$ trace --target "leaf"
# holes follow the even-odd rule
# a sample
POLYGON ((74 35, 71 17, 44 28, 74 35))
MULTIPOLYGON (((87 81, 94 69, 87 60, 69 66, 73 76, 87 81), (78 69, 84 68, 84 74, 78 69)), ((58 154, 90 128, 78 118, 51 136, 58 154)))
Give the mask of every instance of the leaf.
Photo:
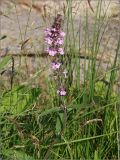
POLYGON ((10 91, 7 92, 1 97, 0 102, 0 113, 6 112, 6 111, 11 113, 15 115, 20 113, 24 111, 29 107, 30 108, 37 99, 41 91, 41 89, 39 88, 30 88, 27 86, 18 86, 20 87, 15 87, 10 91))
POLYGON ((7 56, 5 57, 4 57, 2 61, 0 63, 0 70, 4 68, 5 66, 5 64, 6 66, 11 59, 11 56, 7 56))
POLYGON ((8 37, 5 35, 4 35, 0 37, 0 40, 2 40, 8 37))
POLYGON ((63 123, 64 119, 64 113, 63 112, 58 114, 56 123, 56 127, 55 131, 58 136, 61 132, 63 127, 63 125, 64 121, 63 123))
POLYGON ((93 8, 90 2, 92 0, 87 0, 90 8, 92 11, 93 12, 94 12, 93 8))
POLYGON ((98 153, 97 149, 96 151, 95 149, 94 156, 94 160, 99 160, 98 153))
POLYGON ((36 160, 34 158, 28 155, 24 152, 14 150, 10 149, 6 150, 4 150, 3 154, 9 158, 9 160, 14 160, 12 159, 19 160, 36 160))
POLYGON ((23 42, 22 42, 21 46, 21 50, 23 50, 24 49, 26 44, 30 41, 31 41, 31 38, 28 38, 28 39, 23 42))

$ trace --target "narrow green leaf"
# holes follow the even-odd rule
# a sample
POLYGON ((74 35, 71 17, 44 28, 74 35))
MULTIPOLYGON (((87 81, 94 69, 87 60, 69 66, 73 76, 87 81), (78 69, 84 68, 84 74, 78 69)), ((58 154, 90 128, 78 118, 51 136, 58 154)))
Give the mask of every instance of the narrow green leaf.
POLYGON ((0 63, 0 70, 4 68, 5 66, 5 64, 6 66, 11 59, 11 56, 7 56, 5 57, 4 57, 2 61, 0 63))
POLYGON ((95 149, 94 156, 94 160, 99 160, 98 153, 97 149, 96 151, 95 149))
POLYGON ((64 117, 64 113, 59 113, 57 117, 56 126, 56 130, 55 131, 58 136, 61 132, 63 127, 63 125, 64 121, 63 123, 64 117))

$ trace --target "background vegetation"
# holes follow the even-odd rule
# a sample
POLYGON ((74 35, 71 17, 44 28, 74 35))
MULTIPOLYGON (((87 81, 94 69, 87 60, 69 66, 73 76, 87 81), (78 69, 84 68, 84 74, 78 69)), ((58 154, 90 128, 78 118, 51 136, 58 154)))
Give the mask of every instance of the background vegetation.
POLYGON ((0 71, 3 76, 4 71, 11 67, 11 71, 9 83, 0 85, 0 157, 4 160, 23 160, 54 159, 92 159, 96 160, 105 159, 119 159, 119 146, 120 148, 119 139, 119 109, 120 97, 117 91, 116 83, 118 76, 119 67, 120 67, 118 57, 120 50, 120 36, 114 51, 114 58, 111 64, 109 61, 106 68, 104 65, 104 70, 101 71, 102 60, 97 58, 100 51, 102 37, 104 34, 105 29, 103 25, 106 19, 106 11, 101 17, 101 10, 102 0, 98 2, 96 11, 94 13, 95 17, 92 36, 89 35, 89 17, 86 11, 85 16, 86 20, 85 24, 84 45, 84 58, 81 49, 81 36, 80 25, 78 28, 77 35, 74 24, 74 17, 72 13, 71 0, 67 0, 68 7, 64 15, 64 22, 63 27, 66 33, 65 43, 64 45, 65 53, 63 60, 65 66, 68 72, 68 77, 65 83, 67 90, 67 96, 60 98, 56 95, 55 85, 52 78, 49 76, 44 77, 44 85, 37 83, 37 80, 43 78, 43 74, 49 64, 49 59, 47 62, 46 66, 37 70, 36 73, 27 79, 22 83, 18 80, 21 71, 18 67, 18 75, 15 74, 15 59, 13 55, 6 56, 0 60, 0 71), (65 106, 60 106, 61 100, 63 105, 65 106), (83 63, 83 68, 81 68, 81 63, 83 63))

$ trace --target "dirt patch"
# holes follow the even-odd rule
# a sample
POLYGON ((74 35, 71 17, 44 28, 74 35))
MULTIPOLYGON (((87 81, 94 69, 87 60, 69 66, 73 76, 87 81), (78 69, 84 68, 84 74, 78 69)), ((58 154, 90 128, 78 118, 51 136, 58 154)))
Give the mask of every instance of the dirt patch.
MULTIPOLYGON (((6 38, 1 41, 1 49, 5 49, 7 48, 12 52, 20 52, 21 48, 21 43, 26 40, 29 39, 28 43, 27 44, 27 49, 33 50, 40 50, 44 48, 43 45, 43 29, 51 23, 52 19, 55 15, 57 13, 59 13, 64 14, 67 9, 68 9, 68 5, 65 0, 60 1, 56 0, 53 1, 49 0, 44 1, 42 0, 32 2, 31 0, 13 0, 14 3, 11 2, 11 0, 1 0, 1 13, 0 17, 1 21, 1 37, 6 35, 6 38)), ((107 46, 111 47, 111 44, 116 41, 118 32, 119 24, 119 5, 118 0, 114 0, 110 2, 106 1, 102 4, 103 8, 101 13, 103 16, 107 8, 106 17, 109 17, 109 26, 107 30, 104 38, 104 42, 108 40, 109 35, 113 33, 110 32, 114 32, 112 38, 112 42, 107 46)), ((84 32, 83 27, 84 29, 85 13, 87 9, 89 16, 90 31, 92 35, 92 25, 95 15, 91 10, 86 0, 81 2, 76 0, 72 4, 75 28, 78 29, 78 24, 81 17, 81 24, 82 32, 84 32)), ((91 5, 95 13, 97 7, 97 3, 96 2, 92 0, 91 5)))

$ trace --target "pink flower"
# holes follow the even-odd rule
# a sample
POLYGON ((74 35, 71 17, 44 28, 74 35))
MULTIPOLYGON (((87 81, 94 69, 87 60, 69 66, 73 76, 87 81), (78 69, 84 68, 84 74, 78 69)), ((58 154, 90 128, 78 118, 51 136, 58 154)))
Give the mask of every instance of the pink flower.
POLYGON ((56 62, 52 62, 51 66, 52 64, 52 69, 56 70, 60 68, 61 64, 62 63, 56 62))
POLYGON ((60 36, 64 37, 65 36, 65 32, 61 31, 60 34, 60 36))
POLYGON ((52 42, 51 38, 47 37, 46 36, 45 41, 46 43, 50 45, 52 44, 52 42))
POLYGON ((50 29, 48 28, 47 27, 44 31, 45 34, 50 36, 52 34, 50 29))
POLYGON ((52 28, 51 31, 56 32, 56 28, 52 28))
POLYGON ((64 51, 63 48, 59 48, 58 51, 61 55, 64 55, 64 51))
POLYGON ((58 53, 57 52, 55 49, 49 48, 48 50, 47 48, 47 52, 48 52, 50 56, 54 56, 58 53))
POLYGON ((64 41, 62 40, 64 39, 58 38, 56 42, 54 43, 57 45, 62 45, 64 41))
POLYGON ((66 90, 65 92, 64 88, 60 88, 62 89, 57 90, 57 93, 61 96, 65 96, 66 94, 66 90))
POLYGON ((44 33, 50 32, 50 29, 48 28, 47 27, 44 31, 44 33))

